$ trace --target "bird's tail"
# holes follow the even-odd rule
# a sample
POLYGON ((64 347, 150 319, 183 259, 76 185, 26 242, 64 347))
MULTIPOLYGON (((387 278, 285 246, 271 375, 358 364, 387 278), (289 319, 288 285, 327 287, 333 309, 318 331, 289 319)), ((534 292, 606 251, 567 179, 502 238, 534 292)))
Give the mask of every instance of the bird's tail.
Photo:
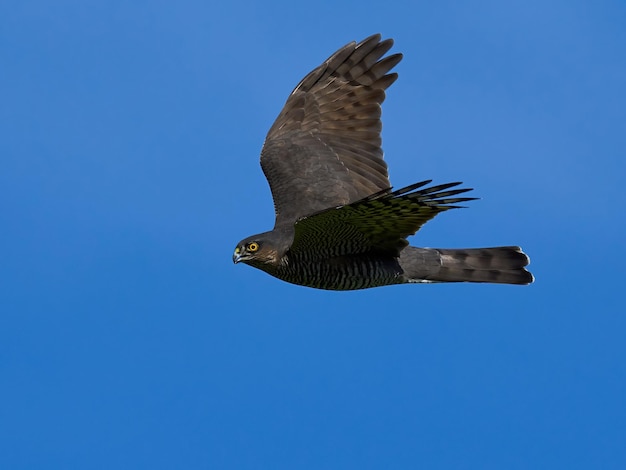
POLYGON ((529 257, 522 252, 521 248, 516 246, 470 249, 441 249, 419 248, 409 246, 402 250, 400 257, 400 264, 407 282, 471 282, 517 284, 531 284, 534 280, 533 275, 524 268, 529 264, 529 257))

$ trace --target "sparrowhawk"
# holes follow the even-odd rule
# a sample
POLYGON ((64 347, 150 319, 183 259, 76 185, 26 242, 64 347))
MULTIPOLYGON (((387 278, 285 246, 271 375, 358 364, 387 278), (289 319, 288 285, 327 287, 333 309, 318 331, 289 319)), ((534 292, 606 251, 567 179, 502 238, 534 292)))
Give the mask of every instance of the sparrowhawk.
POLYGON ((431 179, 394 191, 391 187, 381 145, 381 105, 385 98, 385 91, 397 78, 397 73, 388 73, 403 57, 399 53, 383 57, 393 45, 393 39, 382 40, 378 33, 358 43, 352 42, 341 48, 310 73, 296 86, 267 135, 261 154, 261 166, 271 188, 276 216, 274 229, 242 240, 235 249, 232 261, 246 263, 287 282, 321 289, 350 290, 405 283, 450 282, 483 282, 513 284, 530 284, 534 278, 525 268, 530 261, 518 246, 471 249, 436 249, 411 247, 406 239, 439 213, 476 198, 458 196, 471 189, 458 187, 459 182, 430 186, 431 179))

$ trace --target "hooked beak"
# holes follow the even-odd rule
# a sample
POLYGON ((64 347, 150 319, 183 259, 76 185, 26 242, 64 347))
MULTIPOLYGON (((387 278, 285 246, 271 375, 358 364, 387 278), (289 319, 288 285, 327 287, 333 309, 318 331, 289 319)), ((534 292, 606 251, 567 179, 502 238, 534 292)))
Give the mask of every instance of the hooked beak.
POLYGON ((234 253, 232 259, 233 259, 233 263, 236 264, 240 262, 242 257, 242 254, 238 248, 234 253))

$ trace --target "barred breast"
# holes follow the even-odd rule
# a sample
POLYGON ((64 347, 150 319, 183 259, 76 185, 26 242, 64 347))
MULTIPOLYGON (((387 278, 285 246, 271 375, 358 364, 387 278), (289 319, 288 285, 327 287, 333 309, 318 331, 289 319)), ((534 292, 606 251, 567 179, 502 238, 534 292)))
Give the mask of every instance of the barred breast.
POLYGON ((407 282, 402 275, 402 270, 397 259, 377 256, 373 254, 339 256, 323 260, 307 261, 287 258, 286 263, 279 269, 271 274, 287 282, 321 289, 334 290, 354 290, 401 283, 407 282))

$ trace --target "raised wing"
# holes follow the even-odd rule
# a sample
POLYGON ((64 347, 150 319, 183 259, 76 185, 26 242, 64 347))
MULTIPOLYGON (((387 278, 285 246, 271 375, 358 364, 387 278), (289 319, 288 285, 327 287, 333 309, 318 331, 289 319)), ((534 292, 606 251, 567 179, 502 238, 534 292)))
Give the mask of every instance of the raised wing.
POLYGON ((432 181, 427 180, 393 192, 386 190, 351 204, 326 210, 299 220, 295 226, 295 236, 290 251, 300 254, 303 259, 326 259, 341 255, 373 252, 395 256, 408 244, 406 238, 419 230, 421 226, 441 212, 451 209, 461 207, 456 204, 476 199, 467 197, 453 197, 472 189, 465 188, 448 190, 462 183, 457 182, 439 185, 418 190, 432 181))
POLYGON ((394 43, 391 39, 381 41, 381 35, 374 35, 357 44, 353 42, 340 49, 322 64, 306 76, 290 95, 283 109, 268 133, 261 155, 261 166, 271 187, 276 213, 276 227, 292 223, 299 219, 328 208, 351 203, 391 187, 381 147, 381 105, 385 98, 385 91, 397 78, 397 74, 388 72, 402 59, 401 53, 381 59, 394 43))

